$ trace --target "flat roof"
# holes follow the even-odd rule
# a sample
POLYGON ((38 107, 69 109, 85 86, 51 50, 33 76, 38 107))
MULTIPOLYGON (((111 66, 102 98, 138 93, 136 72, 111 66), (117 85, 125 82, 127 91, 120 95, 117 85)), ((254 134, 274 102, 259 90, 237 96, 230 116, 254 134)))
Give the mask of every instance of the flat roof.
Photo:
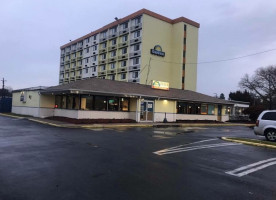
POLYGON ((200 24, 196 22, 184 17, 180 17, 175 19, 171 19, 156 13, 149 10, 143 8, 143 9, 140 10, 129 15, 125 17, 115 21, 106 25, 101 28, 94 31, 81 37, 70 42, 66 44, 61 46, 60 49, 62 49, 78 42, 89 37, 90 37, 114 26, 125 23, 127 21, 143 14, 146 14, 153 17, 166 22, 169 23, 173 24, 177 23, 182 22, 189 24, 198 28, 200 27, 200 24))
POLYGON ((27 91, 32 91, 43 90, 47 88, 46 86, 39 86, 35 87, 32 87, 20 89, 14 90, 13 89, 12 93, 16 92, 27 91))
POLYGON ((96 78, 91 78, 89 79, 76 81, 61 85, 49 87, 41 91, 41 94, 94 94, 112 96, 121 96, 132 97, 151 98, 172 100, 178 100, 194 102, 209 103, 220 104, 233 105, 234 103, 226 100, 220 99, 203 94, 194 91, 171 88, 167 91, 164 90, 154 89, 149 85, 145 85, 137 83, 118 81, 96 78))

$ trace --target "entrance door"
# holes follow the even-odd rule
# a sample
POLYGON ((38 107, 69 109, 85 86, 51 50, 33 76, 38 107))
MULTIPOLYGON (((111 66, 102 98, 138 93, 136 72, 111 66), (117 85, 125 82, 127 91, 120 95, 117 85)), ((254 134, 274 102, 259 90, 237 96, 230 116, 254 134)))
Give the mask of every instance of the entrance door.
POLYGON ((220 105, 218 105, 218 112, 217 121, 221 121, 222 119, 222 106, 220 105))
POLYGON ((154 103, 153 101, 143 100, 145 101, 141 101, 140 119, 140 121, 147 121, 152 122, 153 120, 153 111, 154 103))

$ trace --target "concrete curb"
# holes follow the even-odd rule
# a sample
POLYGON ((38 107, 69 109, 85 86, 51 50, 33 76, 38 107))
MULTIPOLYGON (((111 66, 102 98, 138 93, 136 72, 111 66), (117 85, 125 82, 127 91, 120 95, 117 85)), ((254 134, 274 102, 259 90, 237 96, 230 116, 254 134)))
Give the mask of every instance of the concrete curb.
MULTIPOLYGON (((244 144, 255 146, 264 147, 276 149, 276 146, 267 144, 260 144, 252 142, 242 141, 234 139, 232 139, 225 137, 221 137, 222 140, 233 142, 244 144)), ((258 141, 257 139, 256 141, 258 141)))
POLYGON ((12 115, 1 113, 0 114, 2 116, 11 117, 20 119, 24 119, 26 117, 23 117, 12 115))

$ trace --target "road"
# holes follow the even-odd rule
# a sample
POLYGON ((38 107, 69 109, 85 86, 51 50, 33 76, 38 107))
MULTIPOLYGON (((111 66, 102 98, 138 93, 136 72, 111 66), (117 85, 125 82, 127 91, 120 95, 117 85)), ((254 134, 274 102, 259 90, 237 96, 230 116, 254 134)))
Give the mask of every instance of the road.
POLYGON ((218 138, 224 136, 235 136, 257 138, 253 134, 253 130, 246 127, 227 127, 193 128, 190 131, 182 128, 132 128, 110 129, 79 129, 59 128, 41 124, 23 119, 17 119, 0 116, 0 199, 31 200, 56 199, 60 200, 113 199, 127 200, 138 199, 148 200, 157 199, 247 199, 276 199, 276 150, 227 142, 218 138))

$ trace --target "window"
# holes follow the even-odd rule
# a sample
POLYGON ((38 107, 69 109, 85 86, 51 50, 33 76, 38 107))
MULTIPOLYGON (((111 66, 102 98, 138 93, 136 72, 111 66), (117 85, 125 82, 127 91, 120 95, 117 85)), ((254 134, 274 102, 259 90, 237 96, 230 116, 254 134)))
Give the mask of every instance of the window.
POLYGON ((96 72, 96 67, 92 67, 92 72, 96 72))
POLYGON ((69 77, 69 73, 66 73, 66 77, 68 78, 69 77))
POLYGON ((123 37, 122 35, 122 42, 126 42, 128 39, 128 35, 124 35, 123 37))
POLYGON ((106 59, 106 53, 105 53, 101 55, 101 59, 103 60, 106 59))
POLYGON ((122 49, 122 54, 126 54, 127 52, 127 47, 123 48, 122 49))
POLYGON ((84 51, 80 51, 80 56, 82 56, 83 52, 84 51))
POLYGON ((111 29, 110 28, 111 34, 115 34, 117 31, 117 27, 115 27, 111 29))
POLYGON ((93 110, 93 96, 87 95, 82 95, 81 98, 81 109, 84 110, 93 110))
POLYGON ((97 39, 97 35, 94 35, 93 38, 95 41, 97 39))
POLYGON ((105 38, 107 35, 107 31, 101 33, 102 38, 105 38))
POLYGON ((102 96, 95 96, 95 103, 94 101, 95 105, 95 110, 107 110, 107 104, 106 97, 102 96))
POLYGON ((140 37, 140 30, 136 31, 134 33, 134 38, 140 37))
POLYGON ((139 64, 139 57, 135 58, 133 60, 133 65, 135 65, 139 64))
POLYGON ((123 24, 122 25, 123 29, 129 28, 128 27, 128 22, 127 22, 123 24))
POLYGON ((110 69, 114 69, 115 67, 115 63, 111 63, 110 65, 110 69))
POLYGON ((214 108, 216 107, 213 105, 208 105, 208 115, 214 115, 215 113, 214 108))
POLYGON ((110 75, 109 79, 110 77, 110 80, 115 80, 115 75, 110 75))
POLYGON ((276 121, 276 112, 268 112, 263 115, 262 120, 269 120, 276 121))
POLYGON ((184 102, 177 102, 177 113, 182 114, 187 114, 187 104, 184 102))
POLYGON ((105 41, 103 44, 102 42, 102 48, 106 48, 107 44, 105 41))
POLYGON ((119 98, 119 111, 129 111, 129 99, 125 98, 119 98))
POLYGON ((87 43, 89 43, 90 39, 91 38, 86 38, 85 41, 87 43))
POLYGON ((141 16, 138 17, 134 19, 135 23, 135 25, 139 25, 137 24, 141 23, 141 16))
POLYGON ((85 63, 88 63, 89 62, 89 58, 86 58, 85 61, 85 63))
POLYGON ((125 67, 126 65, 126 60, 125 60, 121 62, 121 67, 125 67))
POLYGON ((111 57, 115 57, 116 55, 116 51, 113 51, 110 53, 111 57))
POLYGON ((92 56, 92 62, 96 61, 96 56, 92 56))
POLYGON ((88 68, 86 68, 85 71, 85 73, 88 73, 88 68))
POLYGON ((135 45, 134 46, 134 51, 136 51, 140 50, 140 46, 141 45, 137 44, 135 45))
POLYGON ((101 78, 101 79, 105 79, 105 76, 104 76, 102 77, 101 78))
POLYGON ((106 66, 104 65, 101 66, 101 71, 105 71, 106 70, 106 66))
POLYGON ((92 51, 96 51, 97 49, 97 45, 93 45, 95 46, 92 46, 92 51))
POLYGON ((79 73, 79 75, 82 75, 82 70, 80 70, 79 73))
POLYGON ((79 46, 83 46, 83 41, 81 41, 80 43, 79 41, 79 46))
POLYGON ((127 74, 123 73, 121 75, 121 80, 125 80, 126 79, 126 75, 127 74))
POLYGON ((132 72, 132 78, 138 78, 138 72, 132 72))
POLYGON ((62 108, 62 96, 55 96, 55 108, 62 108))
POLYGON ((114 45, 116 45, 116 39, 112 39, 114 40, 111 40, 111 44, 114 45))
POLYGON ((201 113, 199 114, 203 114, 206 115, 208 111, 208 109, 207 105, 202 104, 201 107, 201 113))
POLYGON ((113 97, 109 97, 108 100, 108 110, 111 111, 118 111, 119 106, 118 99, 119 98, 113 97))
POLYGON ((89 48, 86 48, 86 53, 89 53, 89 48))

